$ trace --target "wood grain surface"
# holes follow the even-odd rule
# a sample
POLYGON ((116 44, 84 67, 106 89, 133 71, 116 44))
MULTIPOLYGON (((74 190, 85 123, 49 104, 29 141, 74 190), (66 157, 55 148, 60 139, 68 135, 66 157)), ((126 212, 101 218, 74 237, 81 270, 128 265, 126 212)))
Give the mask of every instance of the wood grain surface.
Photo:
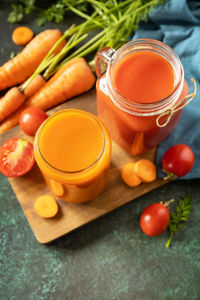
MULTIPOLYGON (((36 238, 41 243, 47 243, 68 233, 91 221, 96 219, 113 210, 166 183, 163 179, 157 179, 151 183, 146 183, 134 188, 127 187, 123 182, 120 176, 120 169, 123 164, 137 160, 141 157, 132 157, 123 151, 120 147, 113 143, 112 145, 111 166, 109 183, 103 193, 91 202, 86 204, 70 204, 58 199, 59 209, 58 215, 52 219, 44 219, 38 216, 34 211, 34 203, 37 197, 45 193, 50 193, 44 182, 43 178, 36 164, 29 173, 19 178, 9 178, 9 181, 12 187, 36 238)), ((96 101, 95 90, 91 90, 91 91, 83 95, 73 99, 49 111, 48 115, 65 108, 76 108, 85 110, 90 112, 96 114, 96 101)), ((17 126, 0 137, 0 146, 9 138, 14 137, 21 137, 33 142, 33 138, 26 136, 21 130, 19 126, 17 126)), ((155 149, 142 156, 153 161, 155 154, 155 149)))

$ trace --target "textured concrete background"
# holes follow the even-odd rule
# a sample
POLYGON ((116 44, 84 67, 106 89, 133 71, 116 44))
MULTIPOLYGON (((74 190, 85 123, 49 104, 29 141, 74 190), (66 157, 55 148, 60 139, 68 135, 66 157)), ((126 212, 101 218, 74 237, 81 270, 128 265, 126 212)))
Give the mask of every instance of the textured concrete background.
MULTIPOLYGON (((36 240, 7 179, 0 174, 0 299, 5 300, 19 299, 36 300, 51 299, 90 300, 103 299, 166 300, 200 300, 200 229, 199 225, 200 215, 200 180, 186 181, 175 181, 140 198, 93 222, 70 234, 47 245, 41 245, 36 240), (139 218, 141 213, 146 206, 154 202, 166 201, 172 198, 176 199, 190 191, 193 201, 193 209, 188 222, 173 239, 170 249, 166 249, 165 244, 169 235, 166 231, 162 236, 151 238, 142 233, 139 226, 139 218)), ((0 48, 4 50, 0 54, 1 63, 9 57, 11 52, 19 50, 11 41, 11 32, 17 26, 6 23, 8 11, 7 6, 0 1, 0 48)), ((40 30, 33 20, 28 19, 27 22, 36 33, 40 30)), ((62 30, 67 27, 66 23, 59 25, 62 30)), ((57 27, 57 25, 48 24, 44 27, 57 27)), ((173 210, 174 203, 170 206, 173 210)))

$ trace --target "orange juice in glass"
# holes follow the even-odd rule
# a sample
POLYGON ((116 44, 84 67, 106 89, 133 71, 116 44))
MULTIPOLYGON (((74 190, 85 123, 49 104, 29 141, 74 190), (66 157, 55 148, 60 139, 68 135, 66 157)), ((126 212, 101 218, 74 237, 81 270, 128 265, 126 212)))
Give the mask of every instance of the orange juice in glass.
POLYGON ((34 150, 36 161, 43 175, 47 185, 52 192, 58 197, 65 201, 72 203, 84 203, 92 200, 103 191, 107 183, 110 163, 111 149, 111 143, 108 131, 97 117, 90 113, 82 110, 74 109, 67 109, 58 112, 49 117, 40 127, 36 135, 34 145, 34 150))

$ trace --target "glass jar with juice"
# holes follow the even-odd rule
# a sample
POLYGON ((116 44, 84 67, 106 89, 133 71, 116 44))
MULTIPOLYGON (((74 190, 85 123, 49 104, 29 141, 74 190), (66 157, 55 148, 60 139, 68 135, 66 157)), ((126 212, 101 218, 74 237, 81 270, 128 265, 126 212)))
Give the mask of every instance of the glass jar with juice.
POLYGON ((96 65, 99 72, 100 61, 103 59, 107 64, 106 72, 101 75, 97 82, 97 98, 98 116, 109 129, 112 139, 129 153, 133 155, 140 155, 161 143, 171 132, 175 127, 181 114, 181 110, 175 112, 165 126, 162 126, 168 116, 167 111, 172 108, 182 99, 188 94, 188 86, 184 78, 184 71, 180 60, 176 53, 168 46, 161 42, 150 39, 141 39, 127 43, 116 51, 112 48, 103 50, 97 56, 96 65), (161 114, 165 114, 166 111, 166 115, 159 119, 161 126, 156 121, 161 114))
POLYGON ((67 109, 56 113, 49 117, 40 127, 36 135, 34 143, 34 150, 36 161, 50 190, 58 197, 68 202, 75 203, 80 203, 87 202, 93 199, 104 190, 107 182, 110 163, 111 149, 111 143, 109 134, 104 126, 98 118, 92 114, 88 112, 76 109, 67 109))

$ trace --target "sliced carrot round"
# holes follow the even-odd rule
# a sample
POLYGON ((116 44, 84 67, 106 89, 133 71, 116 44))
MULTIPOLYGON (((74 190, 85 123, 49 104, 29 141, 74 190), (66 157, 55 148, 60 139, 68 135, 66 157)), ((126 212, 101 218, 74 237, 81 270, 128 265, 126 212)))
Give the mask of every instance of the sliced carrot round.
POLYGON ((21 27, 17 27, 13 32, 12 35, 12 39, 15 44, 22 46, 28 44, 32 39, 34 35, 33 31, 29 28, 24 26, 19 26, 21 27))
POLYGON ((140 185, 142 181, 141 180, 135 173, 134 169, 135 163, 129 163, 125 165, 122 168, 121 172, 121 176, 123 180, 128 186, 133 187, 140 185))
POLYGON ((47 218, 51 218, 55 216, 57 214, 58 210, 58 205, 56 201, 51 195, 46 194, 41 196, 36 199, 34 207, 35 211, 40 217, 47 218))
POLYGON ((149 160, 145 159, 140 159, 142 160, 137 161, 134 166, 134 171, 137 176, 140 177, 143 182, 151 182, 155 180, 156 178, 156 167, 154 163, 149 160))

